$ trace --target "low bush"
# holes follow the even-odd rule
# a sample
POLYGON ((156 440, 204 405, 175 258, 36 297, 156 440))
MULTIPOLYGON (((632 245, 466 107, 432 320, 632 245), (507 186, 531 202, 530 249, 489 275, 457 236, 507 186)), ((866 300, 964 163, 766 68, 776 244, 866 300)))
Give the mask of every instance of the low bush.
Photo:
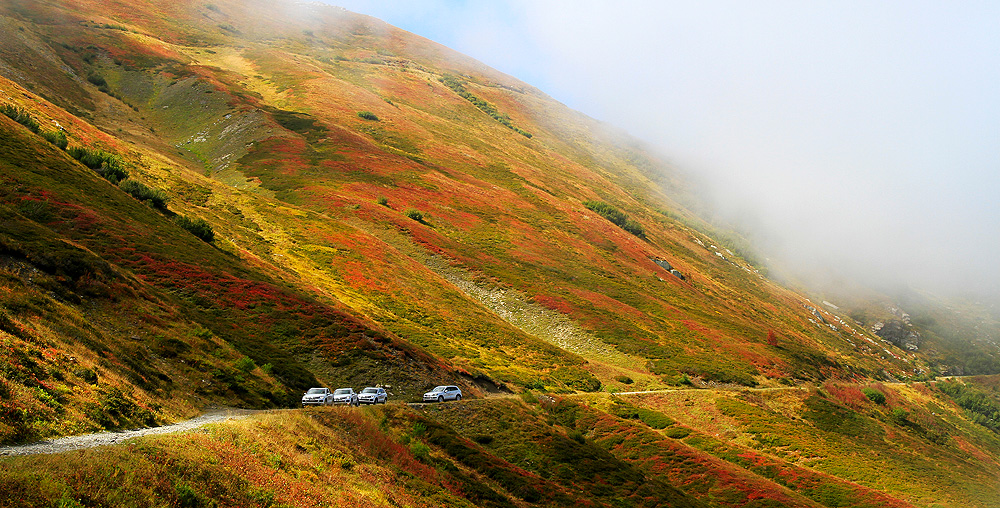
POLYGON ((362 119, 374 121, 379 121, 377 115, 369 111, 361 111, 357 113, 358 117, 362 119))
POLYGON ((388 199, 384 196, 379 196, 376 201, 379 205, 388 207, 388 199))
POLYGON ((94 85, 98 87, 106 87, 107 85, 106 79, 96 73, 92 73, 87 76, 87 81, 94 85))
POLYGON ((1000 400, 987 392, 974 386, 955 381, 946 381, 935 384, 939 388, 967 412, 967 416, 974 422, 1000 434, 1000 400))
POLYGON ((424 218, 423 214, 419 211, 414 209, 410 209, 405 212, 405 214, 407 217, 417 222, 424 223, 424 218))
POLYGON ((65 150, 68 145, 68 139, 64 131, 59 130, 54 131, 46 131, 41 133, 41 136, 49 142, 59 148, 65 150))
POLYGON ((419 441, 415 441, 410 444, 410 450, 413 456, 420 460, 427 460, 429 455, 430 449, 427 445, 419 441))
POLYGON ((628 215, 620 211, 612 205, 603 202, 589 201, 584 201, 583 205, 587 208, 628 232, 640 238, 645 238, 644 230, 641 224, 629 218, 628 215))
POLYGON ((157 189, 153 189, 133 179, 127 179, 119 183, 119 188, 132 196, 136 199, 143 202, 149 201, 155 207, 162 210, 166 210, 167 197, 164 191, 157 189))
POLYGON ((666 436, 675 439, 681 439, 685 438, 691 434, 691 430, 685 427, 675 426, 676 427, 671 427, 665 430, 664 433, 666 436))
POLYGON ((0 111, 8 117, 26 127, 34 133, 39 133, 40 126, 38 122, 31 117, 28 111, 10 104, 4 104, 0 107, 0 111))
POLYGON ((214 232, 210 224, 205 220, 201 218, 192 219, 186 216, 179 216, 174 220, 179 226, 186 230, 205 242, 210 243, 214 240, 214 232))
POLYGON ((530 139, 533 135, 515 126, 512 122, 509 116, 502 114, 491 104, 486 101, 481 99, 465 89, 463 81, 453 76, 446 76, 439 78, 440 82, 470 102, 479 109, 503 125, 530 139))
POLYGON ((247 357, 243 357, 234 363, 234 367, 235 369, 245 373, 249 373, 256 368, 256 363, 251 358, 247 357))
POLYGON ((125 168, 125 164, 121 157, 116 154, 97 149, 93 150, 82 147, 74 147, 66 151, 69 155, 91 169, 95 170, 102 177, 115 184, 129 177, 129 173, 125 168))
POLYGON ((861 390, 864 395, 870 400, 875 403, 880 405, 884 405, 886 400, 885 394, 875 389, 868 387, 866 387, 861 390))

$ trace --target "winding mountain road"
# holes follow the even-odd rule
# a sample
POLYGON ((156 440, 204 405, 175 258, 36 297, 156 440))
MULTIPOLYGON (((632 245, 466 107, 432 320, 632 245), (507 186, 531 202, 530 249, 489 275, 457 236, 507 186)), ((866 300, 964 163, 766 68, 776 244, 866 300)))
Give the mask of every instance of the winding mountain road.
POLYGON ((132 430, 112 431, 64 437, 27 444, 0 447, 0 456, 16 456, 58 453, 119 443, 132 438, 148 435, 175 433, 196 429, 204 425, 234 419, 243 419, 265 410, 249 410, 230 408, 220 408, 211 410, 197 417, 177 423, 161 426, 132 430))
MULTIPOLYGON (((104 432, 65 437, 33 443, 0 447, 0 457, 58 453, 115 444, 140 436, 174 433, 192 430, 211 423, 242 419, 268 411, 230 408, 215 408, 195 418, 164 426, 129 430, 104 432)), ((605 393, 609 396, 638 395, 687 391, 697 392, 705 391, 705 388, 674 388, 643 391, 605 393)), ((805 389, 794 385, 792 387, 740 388, 746 391, 788 391, 805 389)), ((406 404, 419 407, 437 404, 435 403, 414 402, 406 404)), ((513 394, 492 395, 492 397, 515 398, 513 394)), ((949 378, 960 378, 965 376, 949 376, 949 378)), ((888 384, 903 384, 901 383, 884 383, 888 384)))

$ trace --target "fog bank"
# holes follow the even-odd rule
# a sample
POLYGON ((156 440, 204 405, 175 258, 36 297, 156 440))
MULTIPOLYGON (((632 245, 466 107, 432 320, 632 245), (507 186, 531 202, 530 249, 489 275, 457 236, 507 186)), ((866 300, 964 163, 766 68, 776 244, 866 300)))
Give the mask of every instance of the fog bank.
POLYGON ((994 259, 1000 249, 1000 55, 1000 3, 859 2, 598 2, 594 1, 424 2, 349 0, 337 3, 442 43, 536 86, 573 108, 613 124, 649 142, 698 180, 721 216, 750 230, 771 260, 801 274, 831 271, 880 284, 902 284, 944 292, 996 293, 1000 272, 994 259))

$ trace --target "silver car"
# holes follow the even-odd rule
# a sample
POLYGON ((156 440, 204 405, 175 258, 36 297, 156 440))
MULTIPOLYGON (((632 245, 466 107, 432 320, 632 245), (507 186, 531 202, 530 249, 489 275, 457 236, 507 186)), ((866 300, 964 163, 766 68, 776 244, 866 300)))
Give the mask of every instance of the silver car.
POLYGON ((333 404, 344 404, 354 406, 359 406, 358 395, 352 388, 338 388, 333 393, 333 404))
POLYGON ((423 401, 428 402, 442 402, 446 400, 461 400, 462 396, 461 390, 457 386, 451 385, 441 385, 443 386, 438 386, 423 395, 423 401))
POLYGON ((362 390, 358 396, 359 403, 364 404, 379 404, 377 403, 385 404, 387 400, 387 394, 384 388, 378 387, 367 387, 362 390))
POLYGON ((307 392, 303 394, 302 401, 301 400, 303 408, 308 405, 329 405, 333 403, 334 397, 328 388, 310 388, 307 392))

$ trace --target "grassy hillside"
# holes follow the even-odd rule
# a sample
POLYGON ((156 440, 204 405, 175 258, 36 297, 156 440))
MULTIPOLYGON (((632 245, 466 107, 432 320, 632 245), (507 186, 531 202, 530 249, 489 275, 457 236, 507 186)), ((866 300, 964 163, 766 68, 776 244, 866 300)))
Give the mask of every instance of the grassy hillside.
POLYGON ((868 350, 853 337, 813 322, 802 298, 763 279, 748 263, 677 218, 687 215, 682 179, 636 144, 565 108, 533 88, 380 22, 334 9, 301 5, 255 17, 247 14, 274 8, 252 2, 247 8, 219 1, 213 4, 132 5, 120 11, 75 3, 20 8, 13 13, 66 65, 48 71, 79 77, 78 87, 93 100, 92 123, 133 146, 142 178, 160 182, 178 209, 211 216, 226 241, 337 300, 404 339, 470 373, 514 385, 577 389, 616 386, 618 376, 652 387, 669 385, 681 374, 750 385, 798 379, 814 380, 845 373, 907 375, 914 360, 868 350), (568 318, 574 335, 563 341, 523 324, 552 316, 568 318), (511 289, 525 304, 509 314, 471 293, 494 294, 511 289), (596 203, 628 219, 632 234, 585 204, 596 203), (468 285, 441 281, 445 269, 455 269, 468 285), (665 260, 685 278, 671 274, 653 260, 665 260))
MULTIPOLYGON (((460 384, 468 397, 531 391, 545 396, 469 402, 430 411, 394 406, 377 413, 325 412, 271 417, 299 430, 286 437, 259 430, 268 420, 218 430, 297 481, 305 470, 322 471, 328 485, 287 504, 309 504, 339 493, 389 504, 660 506, 708 506, 980 504, 993 484, 974 468, 998 457, 986 399, 994 396, 949 385, 942 392, 896 384, 951 373, 994 373, 996 346, 985 336, 952 348, 946 337, 975 333, 929 311, 913 319, 929 345, 916 351, 874 335, 873 324, 892 318, 885 305, 824 306, 769 279, 738 236, 716 230, 697 216, 684 177, 637 141, 567 108, 534 88, 434 43, 367 17, 324 5, 256 0, 166 1, 17 0, 0 5, 0 302, 0 443, 174 421, 214 404, 262 408, 294 406, 306 387, 388 385, 394 400, 416 400, 424 389, 443 383, 460 384), (367 441, 339 451, 337 469, 298 439, 319 427, 332 443, 373 419, 390 446, 367 441), (608 398, 609 393, 683 387, 672 395, 608 398), (346 485, 347 478, 385 481, 387 494, 346 485), (384 453, 399 463, 343 468, 384 453), (867 404, 862 388, 883 393, 884 404, 867 404)), ((154 456, 189 464, 211 437, 187 435, 137 450, 102 451, 162 479, 156 494, 171 501, 206 496, 237 506, 256 496, 278 503, 282 490, 261 480, 233 483, 211 463, 178 476, 164 475, 154 456)), ((115 476, 99 467, 88 480, 55 480, 42 495, 51 500, 115 476)), ((57 469, 83 459, 68 457, 36 466, 57 469)), ((4 479, 28 486, 31 475, 4 479)))
MULTIPOLYGON (((952 402, 952 389, 944 384, 874 385, 829 384, 814 390, 795 389, 726 391, 688 389, 633 396, 512 396, 417 407, 398 404, 368 408, 326 408, 276 412, 241 421, 215 424, 194 433, 141 438, 119 446, 47 456, 4 459, 0 473, 0 504, 7 506, 164 506, 527 506, 826 507, 995 506, 998 435, 968 420, 966 411, 952 402), (886 397, 881 405, 863 396, 861 388, 873 388, 886 397)), ((997 404, 996 378, 980 378, 962 383, 962 390, 981 393, 997 404)))

